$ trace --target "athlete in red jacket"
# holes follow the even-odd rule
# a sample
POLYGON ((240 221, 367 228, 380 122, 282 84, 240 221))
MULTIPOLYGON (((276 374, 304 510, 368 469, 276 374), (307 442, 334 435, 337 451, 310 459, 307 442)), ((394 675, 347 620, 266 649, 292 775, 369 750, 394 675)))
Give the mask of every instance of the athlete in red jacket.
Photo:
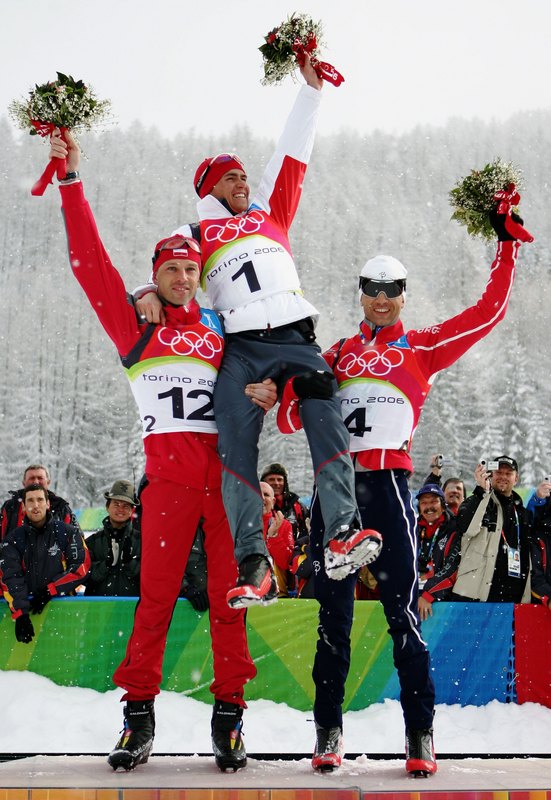
POLYGON ((213 306, 223 317, 227 335, 225 355, 214 396, 214 406, 219 432, 219 452, 223 465, 222 488, 224 502, 235 543, 239 572, 238 584, 228 593, 228 602, 234 607, 273 603, 277 595, 261 527, 261 499, 258 487, 258 441, 263 422, 262 414, 248 403, 244 393, 245 384, 270 376, 282 388, 293 375, 295 391, 302 397, 302 422, 308 441, 325 524, 325 560, 327 572, 337 581, 372 560, 381 549, 380 535, 377 531, 361 530, 354 488, 354 474, 347 449, 347 432, 340 415, 333 376, 322 358, 313 332, 319 312, 303 295, 289 240, 289 230, 297 210, 314 140, 322 83, 307 56, 300 70, 305 80, 256 191, 251 196, 245 167, 236 155, 228 152, 204 159, 195 173, 194 186, 200 199, 197 205, 199 223, 180 227, 175 233, 200 237, 202 248, 201 284, 213 306))
MULTIPOLYGON (((338 382, 341 412, 350 435, 350 447, 356 471, 356 493, 363 526, 382 532, 383 551, 369 569, 375 576, 394 645, 394 662, 398 673, 406 731, 406 771, 426 776, 436 771, 432 737, 434 706, 434 687, 430 672, 430 657, 420 632, 415 515, 407 482, 413 466, 409 453, 412 439, 423 406, 436 374, 450 365, 491 330, 504 317, 514 279, 518 240, 529 241, 533 239, 513 218, 510 206, 505 214, 492 213, 491 219, 500 240, 485 291, 477 303, 445 322, 406 332, 399 317, 405 301, 406 269, 397 259, 379 255, 367 262, 360 273, 360 300, 364 315, 357 334, 336 344, 324 355, 338 382)), ((320 627, 313 671, 316 693, 314 707, 317 737, 313 760, 314 769, 331 769, 340 765, 342 756, 342 704, 350 660, 350 633, 353 616, 355 575, 337 583, 327 579, 322 558, 323 523, 316 500, 311 513, 311 556, 321 564, 314 578, 315 594, 320 603, 320 627)), ((277 418, 284 433, 299 429, 299 400, 289 382, 277 418)))
MULTIPOLYGON (((114 673, 114 682, 125 689, 125 725, 122 737, 108 758, 113 768, 131 769, 148 759, 154 735, 154 697, 159 694, 166 637, 199 521, 205 533, 214 677, 211 689, 215 699, 212 724, 212 742, 219 768, 236 770, 247 762, 241 736, 244 685, 257 673, 248 651, 243 611, 227 607, 226 594, 235 582, 237 572, 232 540, 221 497, 221 466, 217 453, 217 434, 213 411, 213 391, 224 348, 224 332, 217 314, 198 305, 195 299, 201 258, 200 247, 192 238, 177 237, 161 240, 155 248, 153 271, 166 316, 165 325, 140 324, 122 281, 103 246, 78 176, 79 150, 69 133, 67 146, 57 133, 52 138, 51 157, 67 157, 68 178, 60 185, 71 266, 107 334, 115 344, 139 408, 143 429, 147 484, 142 491, 142 544, 140 596, 125 658, 114 673)), ((272 405, 276 387, 251 387, 263 408, 272 405)))

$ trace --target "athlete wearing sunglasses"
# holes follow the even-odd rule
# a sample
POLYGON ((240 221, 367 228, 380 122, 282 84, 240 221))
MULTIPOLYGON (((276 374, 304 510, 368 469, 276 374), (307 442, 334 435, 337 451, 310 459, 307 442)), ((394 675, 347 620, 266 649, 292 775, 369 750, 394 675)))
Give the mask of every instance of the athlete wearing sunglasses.
MULTIPOLYGON (((378 583, 380 597, 394 644, 394 660, 401 688, 400 696, 406 728, 406 771, 424 778, 436 772, 432 733, 435 697, 429 655, 421 634, 418 603, 416 520, 407 480, 414 469, 409 451, 421 411, 437 373, 449 366, 494 328, 505 314, 515 274, 515 262, 519 246, 514 237, 531 242, 531 237, 519 224, 512 236, 507 213, 498 213, 496 209, 489 217, 500 239, 488 282, 478 303, 443 322, 406 333, 400 318, 404 305, 407 273, 403 263, 385 254, 368 260, 359 277, 359 298, 364 317, 355 336, 338 342, 323 355, 338 381, 342 416, 349 431, 349 444, 356 470, 356 489, 363 527, 379 530, 383 538, 382 552, 369 568, 378 583)), ((313 766, 327 771, 340 765, 342 757, 342 703, 349 666, 350 636, 354 612, 355 576, 336 583, 328 578, 322 557, 324 522, 316 497, 311 512, 311 560, 318 563, 314 581, 315 596, 320 603, 320 626, 313 670, 315 686, 314 716, 317 734, 313 766)), ((277 419, 282 432, 292 432, 301 428, 300 401, 291 382, 285 389, 277 419)), ((432 602, 432 596, 427 593, 423 600, 432 602)))

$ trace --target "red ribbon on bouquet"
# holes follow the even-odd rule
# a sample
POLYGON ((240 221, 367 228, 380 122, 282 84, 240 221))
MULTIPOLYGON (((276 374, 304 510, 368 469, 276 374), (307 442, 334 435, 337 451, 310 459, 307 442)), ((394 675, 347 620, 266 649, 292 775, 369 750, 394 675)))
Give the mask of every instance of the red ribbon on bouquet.
MULTIPOLYGON (((31 192, 32 196, 42 196, 46 190, 47 186, 53 182, 53 176, 57 173, 58 180, 62 180, 66 174, 66 159, 56 158, 51 158, 46 168, 40 177, 32 187, 31 192)), ((51 136, 56 127, 60 127, 52 123, 44 123, 37 120, 31 120, 31 123, 41 137, 51 136)), ((62 138, 64 138, 64 134, 67 128, 61 127, 60 129, 62 138)))
POLYGON ((494 201, 498 202, 497 213, 506 215, 504 225, 506 231, 520 241, 529 243, 534 241, 534 237, 526 230, 520 222, 514 219, 512 215, 514 206, 518 204, 520 200, 520 196, 514 183, 509 183, 505 190, 499 191, 494 195, 494 201))
POLYGON ((497 213, 502 214, 507 214, 511 213, 512 207, 517 205, 520 200, 520 194, 516 191, 516 187, 514 183, 510 183, 504 190, 497 192, 494 196, 494 201, 499 202, 497 209, 497 213))
MULTIPOLYGON (((311 63, 316 73, 319 77, 336 86, 339 86, 344 81, 344 77, 338 72, 334 66, 327 62, 321 61, 311 56, 311 63)), ((317 43, 315 35, 311 32, 308 37, 307 43, 303 44, 299 39, 296 39, 292 48, 296 56, 297 62, 303 67, 305 60, 305 55, 310 53, 316 49, 317 43)))

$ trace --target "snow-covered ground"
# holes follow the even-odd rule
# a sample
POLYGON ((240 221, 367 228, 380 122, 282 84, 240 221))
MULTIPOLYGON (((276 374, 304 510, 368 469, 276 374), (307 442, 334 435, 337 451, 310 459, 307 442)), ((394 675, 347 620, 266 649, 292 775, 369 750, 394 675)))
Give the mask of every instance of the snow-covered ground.
MULTIPOLYGON (((29 672, 0 671, 1 722, 0 729, 0 753, 106 753, 115 745, 122 724, 121 690, 114 690, 103 694, 89 689, 58 686, 45 678, 29 672)), ((437 706, 435 721, 435 745, 438 754, 549 754, 551 750, 551 710, 536 704, 514 705, 493 701, 484 707, 437 706)), ((313 728, 312 715, 269 701, 251 701, 244 717, 245 742, 249 753, 282 754, 309 754, 313 745, 313 728)), ((210 734, 211 706, 171 692, 162 692, 156 702, 155 753, 211 753, 210 734)), ((348 752, 371 754, 403 754, 403 723, 399 702, 389 700, 360 711, 346 713, 344 722, 345 744, 348 752)))

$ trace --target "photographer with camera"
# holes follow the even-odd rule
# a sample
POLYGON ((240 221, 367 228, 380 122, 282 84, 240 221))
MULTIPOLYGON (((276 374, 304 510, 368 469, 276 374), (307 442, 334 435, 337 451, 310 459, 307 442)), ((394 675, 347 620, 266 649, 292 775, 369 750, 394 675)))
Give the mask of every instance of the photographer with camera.
POLYGON ((430 472, 424 481, 424 485, 433 484, 442 487, 446 506, 453 515, 457 515, 460 506, 467 495, 465 484, 460 478, 455 476, 447 478, 442 486, 442 470, 443 466, 453 464, 452 460, 441 454, 433 454, 430 466, 430 472))
POLYGON ((473 493, 462 505, 457 518, 457 528, 461 538, 461 557, 452 598, 461 601, 510 602, 515 603, 528 602, 530 598, 529 575, 530 565, 529 518, 520 496, 513 490, 519 479, 518 464, 514 458, 504 455, 492 461, 481 460, 474 471, 476 486, 473 493))

